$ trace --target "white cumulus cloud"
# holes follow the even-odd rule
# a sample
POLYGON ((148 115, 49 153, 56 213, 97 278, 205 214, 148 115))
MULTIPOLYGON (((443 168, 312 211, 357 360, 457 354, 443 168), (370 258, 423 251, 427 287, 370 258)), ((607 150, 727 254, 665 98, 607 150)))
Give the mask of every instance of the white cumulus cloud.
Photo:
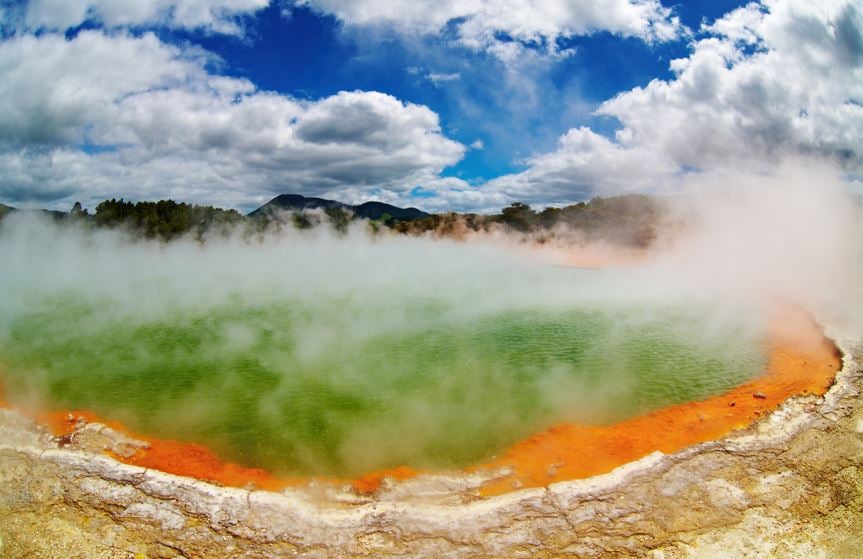
POLYGON ((520 173, 502 176, 489 182, 485 188, 503 195, 510 200, 517 200, 541 205, 548 203, 573 203, 597 195, 607 195, 655 190, 675 178, 679 167, 663 153, 644 147, 624 147, 586 128, 582 127, 569 130, 559 141, 558 150, 531 158, 528 162, 528 169, 520 173))
POLYGON ((299 100, 285 95, 257 90, 251 82, 207 73, 205 53, 166 45, 150 34, 134 37, 86 30, 70 40, 58 35, 22 36, 0 43, 0 70, 7 79, 0 84, 0 195, 11 202, 52 200, 61 206, 76 198, 88 204, 121 193, 128 197, 156 198, 165 197, 249 207, 279 192, 326 194, 346 188, 404 190, 436 177, 444 168, 460 160, 467 148, 443 135, 437 114, 424 106, 406 103, 384 93, 359 91, 343 92, 315 101, 299 100))
POLYGON ((598 113, 617 118, 624 126, 616 135, 623 146, 650 146, 665 153, 681 165, 702 168, 733 164, 742 165, 770 164, 785 156, 810 155, 831 158, 857 172, 863 171, 863 7, 858 2, 835 0, 814 3, 803 0, 772 0, 735 10, 704 30, 710 35, 694 44, 691 56, 671 63, 677 77, 669 81, 654 80, 648 86, 620 94, 603 105, 598 113))
POLYGON ((693 42, 691 55, 670 63, 676 76, 619 94, 601 105, 596 113, 615 118, 622 124, 612 141, 586 128, 572 129, 561 138, 557 150, 531 158, 525 171, 492 180, 486 188, 490 195, 503 193, 510 200, 563 203, 598 195, 670 189, 687 173, 731 169, 765 172, 790 159, 809 158, 833 164, 853 174, 863 174, 863 6, 850 0, 828 0, 816 3, 805 0, 766 0, 737 9, 702 29, 701 37, 693 42))
POLYGON ((28 29, 66 30, 91 20, 110 28, 130 26, 162 25, 181 28, 200 28, 223 33, 237 33, 240 29, 235 20, 240 15, 252 13, 267 6, 270 0, 29 0, 23 10, 23 22, 28 29))
POLYGON ((392 25, 409 32, 440 33, 450 22, 456 27, 459 43, 474 49, 488 51, 505 60, 515 57, 523 44, 537 45, 552 53, 557 52, 558 39, 604 31, 627 37, 637 37, 650 42, 670 40, 679 36, 683 29, 677 17, 657 0, 417 0, 409 2, 392 2, 385 0, 300 0, 299 4, 308 6, 320 12, 333 14, 347 25, 392 25), (500 34, 504 34, 514 41, 501 41, 500 34))
POLYGON ((136 38, 123 35, 109 37, 100 32, 86 31, 70 41, 59 35, 46 35, 39 37, 24 35, 0 43, 0 73, 5 77, 0 82, 0 142, 26 144, 75 142, 88 132, 88 125, 98 124, 103 126, 116 117, 116 100, 153 89, 177 86, 189 79, 199 80, 204 77, 199 53, 187 52, 162 44, 152 33, 136 38))
MULTIPOLYGON (((167 197, 248 208, 282 191, 357 200, 370 197, 430 209, 496 209, 515 199, 541 205, 569 203, 596 195, 667 189, 689 174, 730 169, 765 171, 788 159, 815 158, 859 177, 863 172, 863 8, 858 0, 761 0, 738 9, 703 27, 692 41, 689 56, 671 62, 673 77, 620 93, 599 106, 596 114, 616 120, 620 127, 609 137, 581 125, 562 135, 555 150, 525 159, 526 169, 479 184, 441 174, 461 159, 469 148, 446 137, 435 111, 379 92, 344 92, 313 101, 260 90, 249 81, 214 74, 215 56, 195 47, 163 44, 153 33, 131 35, 116 31, 83 31, 71 38, 49 32, 16 35, 0 43, 0 197, 7 202, 44 202, 62 207, 79 198, 86 203, 117 195, 140 198, 167 197), (423 199, 412 198, 411 191, 419 185, 423 199)), ((669 10, 653 0, 585 2, 479 0, 395 3, 372 0, 305 0, 312 9, 337 15, 346 25, 390 25, 423 33, 441 33, 473 48, 491 50, 529 44, 553 51, 558 38, 602 30, 655 42, 680 35, 681 28, 669 10)), ((179 5, 207 7, 181 25, 210 27, 256 8, 252 0, 210 2, 168 0, 142 3, 158 7, 135 21, 180 21, 179 5)), ((59 29, 84 17, 113 27, 131 24, 109 14, 116 2, 71 0, 56 9, 54 24, 35 16, 30 25, 59 29)), ((455 91, 467 76, 441 72, 434 77, 455 91)), ((533 110, 535 106, 528 87, 518 101, 533 110)), ((512 127, 513 114, 489 126, 512 127)), ((413 73, 432 80, 432 74, 418 65, 413 73)), ((48 3, 31 2, 28 10, 48 3)), ((501 136, 488 133, 490 143, 501 136)))

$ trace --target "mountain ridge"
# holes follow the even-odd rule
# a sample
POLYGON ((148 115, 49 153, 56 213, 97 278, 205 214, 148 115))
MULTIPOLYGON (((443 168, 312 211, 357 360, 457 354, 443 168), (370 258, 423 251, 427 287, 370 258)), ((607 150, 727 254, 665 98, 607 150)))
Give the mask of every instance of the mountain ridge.
POLYGON ((381 219, 387 216, 398 221, 410 221, 427 217, 433 215, 413 207, 403 208, 377 201, 368 201, 358 205, 353 205, 329 199, 314 197, 308 197, 297 194, 280 194, 258 208, 247 214, 248 217, 257 218, 265 218, 282 211, 302 211, 312 209, 338 209, 350 211, 359 217, 375 220, 381 219))

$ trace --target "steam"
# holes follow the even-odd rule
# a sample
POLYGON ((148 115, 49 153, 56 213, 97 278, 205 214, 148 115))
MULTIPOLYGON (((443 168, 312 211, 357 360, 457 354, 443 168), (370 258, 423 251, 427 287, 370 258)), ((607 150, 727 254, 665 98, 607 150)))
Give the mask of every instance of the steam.
POLYGON ((772 306, 778 301, 796 304, 854 335, 863 332, 863 294, 860 287, 861 213, 845 182, 826 168, 785 166, 767 177, 718 172, 685 179, 678 191, 666 199, 672 219, 655 247, 634 264, 586 271, 563 265, 582 252, 614 257, 614 247, 569 244, 565 234, 539 248, 504 234, 466 234, 462 240, 370 233, 359 223, 342 236, 325 227, 302 231, 286 230, 251 240, 240 233, 201 242, 192 239, 163 244, 137 240, 119 232, 56 225, 32 215, 12 215, 0 224, 0 361, 8 366, 7 386, 19 403, 32 406, 99 406, 98 390, 127 390, 129 401, 112 401, 105 414, 168 436, 195 438, 212 425, 211 444, 229 457, 293 471, 349 474, 400 463, 443 468, 482 458, 554 421, 607 422, 666 403, 720 391, 762 370, 759 344, 772 306), (156 384, 162 391, 158 405, 149 405, 144 396, 156 384), (654 379, 638 377, 638 367, 652 371, 654 379))
POLYGON ((769 176, 729 172, 718 172, 693 179, 683 185, 685 195, 676 199, 676 211, 691 223, 684 231, 669 240, 669 246, 655 266, 654 274, 667 277, 673 275, 689 289, 703 289, 719 301, 736 300, 751 305, 763 305, 779 300, 801 306, 835 327, 842 325, 853 336, 860 335, 863 324, 863 293, 860 286, 860 258, 863 253, 863 225, 860 201, 852 190, 853 186, 831 168, 813 163, 786 162, 769 176))

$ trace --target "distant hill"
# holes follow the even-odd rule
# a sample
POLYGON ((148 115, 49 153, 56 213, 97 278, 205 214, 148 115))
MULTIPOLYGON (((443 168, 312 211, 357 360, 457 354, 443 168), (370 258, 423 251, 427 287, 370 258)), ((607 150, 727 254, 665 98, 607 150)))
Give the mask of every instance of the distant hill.
POLYGON ((247 215, 253 218, 265 218, 284 211, 302 211, 311 209, 338 210, 346 210, 352 212, 356 217, 377 220, 387 217, 399 221, 410 221, 427 217, 431 215, 416 208, 403 208, 380 202, 372 201, 357 205, 351 205, 333 200, 313 197, 307 197, 295 194, 283 194, 274 198, 262 206, 247 215))
POLYGON ((20 209, 2 204, 0 204, 0 220, 1 220, 10 214, 17 212, 24 213, 36 213, 44 215, 57 221, 61 221, 67 218, 68 213, 54 210, 36 209, 20 209))
POLYGON ((405 208, 401 208, 385 203, 373 201, 369 201, 357 206, 351 207, 355 214, 361 217, 372 219, 380 219, 386 214, 397 220, 404 221, 410 221, 427 217, 432 215, 413 207, 405 208))
POLYGON ((295 194, 281 194, 255 210, 248 214, 249 217, 258 217, 264 215, 270 215, 275 212, 284 211, 297 211, 322 208, 327 209, 335 208, 350 209, 351 207, 346 204, 337 201, 314 197, 307 197, 295 194))

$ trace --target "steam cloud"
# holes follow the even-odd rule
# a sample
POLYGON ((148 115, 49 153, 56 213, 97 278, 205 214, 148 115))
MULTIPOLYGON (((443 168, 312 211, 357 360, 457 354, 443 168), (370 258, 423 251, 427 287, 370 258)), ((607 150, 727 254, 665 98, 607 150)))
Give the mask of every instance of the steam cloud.
MULTIPOLYGON (((769 176, 720 173, 689 178, 667 202, 675 219, 643 263, 588 272, 558 265, 581 246, 530 248, 506 237, 479 237, 462 241, 370 234, 359 224, 342 238, 324 227, 249 240, 239 235, 199 243, 192 240, 161 244, 136 240, 116 231, 94 231, 54 225, 33 216, 13 215, 0 225, 0 354, 15 362, 16 343, 26 345, 31 353, 59 351, 72 362, 87 350, 74 345, 90 332, 101 335, 117 327, 116 346, 95 346, 110 363, 103 368, 122 378, 125 366, 149 367, 135 336, 149 336, 150 345, 188 367, 217 367, 222 363, 281 373, 250 380, 215 374, 201 376, 212 381, 189 384, 165 371, 152 371, 172 395, 163 408, 142 419, 140 406, 116 410, 120 418, 138 425, 178 425, 175 435, 184 436, 215 408, 238 424, 223 444, 249 436, 241 424, 253 414, 284 443, 291 460, 310 468, 352 473, 381 465, 375 457, 384 454, 390 462, 419 460, 446 436, 456 438, 463 417, 455 404, 467 402, 479 417, 490 394, 502 399, 494 414, 481 417, 478 423, 512 430, 509 436, 522 436, 552 416, 535 414, 524 425, 518 401, 488 387, 497 377, 477 377, 431 403, 410 387, 419 380, 397 376, 413 355, 433 355, 429 332, 443 331, 453 362, 475 358, 464 345, 487 339, 505 318, 509 327, 529 332, 537 324, 520 316, 557 316, 580 309, 586 322, 599 311, 616 319, 597 323, 601 334, 593 351, 611 354, 595 357, 603 368, 592 381, 578 380, 553 367, 529 383, 530 406, 550 409, 558 420, 606 420, 614 416, 615 399, 626 397, 633 378, 615 360, 626 361, 627 337, 662 329, 662 336, 642 341, 647 346, 676 342, 702 352, 735 353, 723 343, 757 340, 776 301, 793 302, 853 336, 863 332, 863 295, 860 284, 861 225, 859 205, 848 192, 849 184, 824 167, 785 165, 769 176), (334 389, 323 387, 334 413, 314 416, 310 432, 293 437, 279 432, 287 421, 297 421, 310 394, 295 392, 317 384, 291 384, 286 377, 338 369, 334 389), (371 414, 364 425, 347 425, 335 413, 360 414, 374 404, 377 380, 361 368, 374 367, 406 391, 401 424, 371 414), (409 430, 430 429, 435 415, 450 415, 437 440, 421 444, 404 437, 409 430), (273 348, 291 353, 289 362, 242 364, 246 354, 262 361, 281 359, 273 348), (230 405, 218 400, 219 392, 257 399, 230 405), (194 364, 184 352, 206 352, 212 356, 194 364), (330 440, 326 445, 302 445, 318 438, 330 440), (404 339, 404 344, 388 346, 385 339, 404 339), (254 393, 241 385, 259 383, 254 393), (354 350, 362 361, 349 362, 354 350)), ((42 364, 14 382, 19 396, 45 406, 47 375, 42 364)), ((58 384, 71 398, 86 391, 71 378, 58 384)), ((743 348, 730 364, 754 363, 743 348)), ((437 453, 471 447, 466 438, 437 453)), ((479 455, 511 440, 491 440, 479 455)), ((279 459, 258 448, 260 461, 279 459)), ((116 382, 110 378, 93 376, 93 384, 116 382)), ((475 362, 465 370, 480 371, 484 364, 475 362)), ((478 458, 467 453, 454 460, 478 458)))

